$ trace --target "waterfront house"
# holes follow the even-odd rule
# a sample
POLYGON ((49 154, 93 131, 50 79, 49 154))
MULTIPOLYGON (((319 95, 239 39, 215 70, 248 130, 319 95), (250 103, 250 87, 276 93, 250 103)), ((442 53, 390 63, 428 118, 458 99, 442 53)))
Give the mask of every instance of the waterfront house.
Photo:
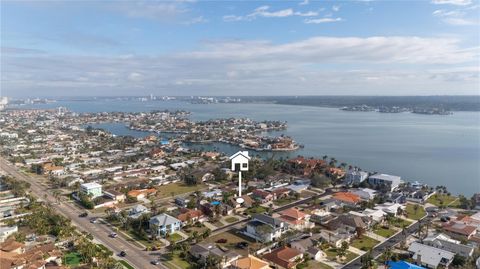
POLYGON ((418 242, 414 242, 409 246, 408 250, 412 255, 413 260, 418 264, 424 266, 428 268, 437 268, 441 266, 447 269, 453 260, 455 253, 430 246, 422 244, 418 242))
POLYGON ((378 173, 373 175, 369 176, 368 181, 368 183, 377 188, 380 188, 388 191, 392 191, 396 189, 402 182, 401 177, 392 175, 378 173))
POLYGON ((295 249, 284 246, 276 249, 269 253, 265 254, 262 258, 267 261, 273 266, 280 269, 295 269, 298 264, 302 261, 303 257, 303 253, 302 253, 295 249))
POLYGON ((252 220, 247 223, 244 233, 246 235, 262 242, 270 242, 277 239, 281 237, 281 235, 285 233, 288 229, 287 223, 281 220, 265 214, 255 214, 252 218, 252 220))
POLYGON ((367 188, 364 188, 360 189, 350 190, 350 192, 354 194, 359 196, 362 200, 367 201, 369 201, 373 199, 377 196, 377 191, 372 189, 367 188))
POLYGON ((346 173, 345 178, 345 184, 349 185, 352 184, 358 185, 359 184, 364 181, 368 178, 368 173, 357 169, 351 169, 346 173))
POLYGON ((182 221, 165 213, 152 217, 149 222, 149 227, 152 232, 154 232, 156 236, 163 236, 168 233, 169 234, 171 234, 175 232, 180 230, 182 221))

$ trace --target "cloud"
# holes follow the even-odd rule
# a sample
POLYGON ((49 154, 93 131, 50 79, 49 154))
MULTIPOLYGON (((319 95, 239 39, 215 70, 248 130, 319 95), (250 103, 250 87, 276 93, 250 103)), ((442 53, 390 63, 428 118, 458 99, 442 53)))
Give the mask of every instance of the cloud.
POLYGON ((467 9, 445 10, 443 9, 435 10, 432 14, 437 17, 441 18, 442 21, 447 24, 451 25, 460 26, 473 25, 477 25, 479 24, 478 19, 472 19, 466 18, 467 16, 467 11, 472 10, 469 8, 467 9))
POLYGON ((277 44, 263 40, 241 40, 208 42, 198 50, 152 56, 135 55, 115 56, 88 56, 37 54, 22 55, 10 54, 2 56, 2 75, 1 86, 7 95, 22 95, 26 96, 45 95, 136 95, 147 94, 153 91, 158 94, 192 95, 230 95, 236 91, 246 95, 265 94, 418 94, 426 93, 439 94, 471 93, 478 89, 479 73, 475 61, 479 55, 478 48, 469 49, 460 46, 460 40, 452 38, 423 38, 411 36, 345 37, 329 37, 319 36, 299 41, 277 44), (431 69, 441 63, 442 69, 431 69))
POLYGON ((473 2, 470 0, 432 0, 432 3, 435 4, 445 4, 461 6, 466 6, 471 4, 473 2))
POLYGON ((188 25, 199 24, 203 23, 207 23, 209 21, 202 16, 198 16, 198 17, 193 18, 184 22, 183 23, 183 24, 188 25))
POLYGON ((243 16, 235 15, 227 15, 223 16, 223 20, 226 22, 247 21, 251 21, 255 19, 260 17, 267 18, 281 18, 294 16, 309 17, 317 16, 318 12, 314 11, 310 11, 304 12, 295 11, 291 8, 284 9, 275 11, 271 11, 270 6, 265 5, 256 8, 252 13, 243 16))
POLYGON ((342 21, 342 18, 336 17, 338 18, 326 18, 310 19, 306 19, 305 18, 304 23, 309 24, 319 24, 326 23, 337 22, 342 21))
POLYGON ((41 50, 28 48, 10 47, 6 47, 2 46, 0 49, 2 55, 9 54, 42 54, 46 53, 45 51, 41 50))
POLYGON ((332 10, 336 12, 338 12, 340 10, 340 6, 336 5, 334 5, 333 7, 332 5, 332 10))
POLYGON ((309 0, 303 0, 303 1, 298 4, 300 5, 308 5, 309 4, 309 0))

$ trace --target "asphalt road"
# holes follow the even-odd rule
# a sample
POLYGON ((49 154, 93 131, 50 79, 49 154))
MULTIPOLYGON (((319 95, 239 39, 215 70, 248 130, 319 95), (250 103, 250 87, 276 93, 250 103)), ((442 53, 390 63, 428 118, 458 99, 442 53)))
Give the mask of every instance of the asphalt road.
MULTIPOLYGON (((0 157, 0 169, 17 179, 29 182, 31 185, 30 189, 33 195, 47 202, 60 213, 72 221, 72 224, 76 226, 79 230, 92 234, 95 240, 104 245, 114 252, 114 256, 123 251, 127 252, 127 256, 122 258, 137 269, 160 268, 168 269, 163 265, 151 265, 151 261, 158 258, 159 252, 147 252, 120 236, 114 238, 108 237, 112 231, 108 226, 99 223, 95 224, 90 223, 90 218, 86 217, 84 218, 77 216, 83 212, 85 212, 68 202, 62 202, 58 203, 46 186, 42 185, 40 181, 34 177, 28 176, 18 171, 17 168, 10 164, 4 159, 0 157)), ((117 255, 116 259, 120 259, 117 255)))

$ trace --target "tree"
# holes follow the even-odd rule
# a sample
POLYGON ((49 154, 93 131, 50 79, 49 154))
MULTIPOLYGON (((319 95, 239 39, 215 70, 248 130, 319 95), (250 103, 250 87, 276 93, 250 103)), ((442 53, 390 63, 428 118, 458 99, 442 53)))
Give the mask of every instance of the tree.
POLYGON ((337 256, 340 258, 345 257, 348 249, 349 247, 348 243, 345 241, 343 241, 340 248, 337 249, 337 256))
POLYGON ((368 252, 364 254, 361 258, 362 267, 360 268, 365 269, 367 269, 372 268, 374 264, 373 262, 373 258, 371 252, 371 250, 368 251, 368 252))
POLYGON ((455 254, 454 259, 453 257, 452 265, 456 267, 460 267, 464 266, 466 262, 466 258, 458 254, 455 254))

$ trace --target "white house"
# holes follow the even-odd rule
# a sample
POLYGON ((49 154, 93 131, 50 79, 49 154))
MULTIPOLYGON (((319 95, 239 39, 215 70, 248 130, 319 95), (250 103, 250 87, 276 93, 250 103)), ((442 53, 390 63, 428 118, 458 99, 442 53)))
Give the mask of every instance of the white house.
POLYGON ((248 151, 240 151, 229 157, 230 161, 231 159, 231 170, 234 171, 248 171, 248 161, 252 158, 248 156, 248 151))
POLYGON ((384 186, 388 187, 390 191, 394 190, 399 186, 402 181, 401 182, 401 177, 392 175, 385 174, 381 174, 377 173, 378 174, 371 175, 368 179, 368 183, 369 183, 374 186, 384 186))
POLYGON ((424 266, 428 268, 437 268, 441 265, 445 268, 447 268, 453 260, 455 253, 423 244, 417 242, 413 242, 409 247, 408 251, 413 254, 413 259, 420 265, 424 266))
POLYGON ((355 169, 352 169, 348 171, 345 176, 345 183, 348 184, 358 184, 362 182, 368 178, 368 173, 366 172, 355 169))
POLYGON ((84 183, 80 185, 80 191, 85 194, 87 195, 91 195, 93 199, 94 198, 101 196, 102 196, 102 185, 99 184, 95 182, 91 182, 89 183, 84 183))

